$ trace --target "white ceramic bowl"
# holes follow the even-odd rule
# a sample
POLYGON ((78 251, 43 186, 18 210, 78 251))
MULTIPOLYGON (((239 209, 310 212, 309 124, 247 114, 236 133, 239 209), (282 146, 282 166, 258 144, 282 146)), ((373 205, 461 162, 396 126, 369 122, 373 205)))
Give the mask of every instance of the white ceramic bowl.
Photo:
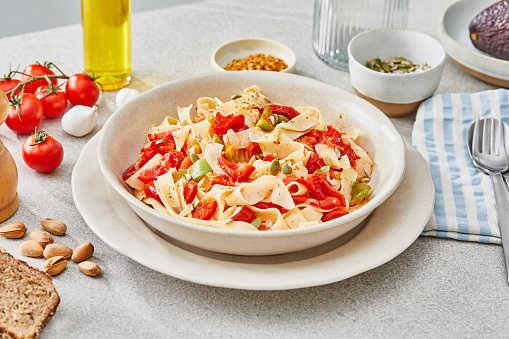
POLYGON ((352 86, 358 95, 374 104, 389 116, 394 117, 407 115, 416 111, 420 103, 434 94, 440 82, 446 56, 445 52, 440 43, 425 33, 407 29, 393 28, 384 28, 367 31, 356 36, 352 39, 348 46, 349 62, 349 69, 352 86), (425 71, 402 74, 383 73, 372 70, 366 67, 366 61, 377 58, 388 59, 398 57, 403 57, 414 62, 426 62, 431 68, 425 71))
POLYGON ((242 39, 229 42, 222 45, 214 51, 211 57, 211 63, 213 71, 225 71, 225 67, 234 60, 241 59, 250 55, 261 53, 266 54, 282 59, 289 66, 280 72, 291 73, 295 72, 296 60, 295 55, 291 49, 281 43, 267 39, 262 39, 252 38, 250 39, 242 39))
POLYGON ((99 163, 107 181, 141 218, 156 229, 173 238, 196 247, 218 252, 245 255, 264 255, 294 252, 320 245, 337 238, 354 229, 378 206, 388 198, 398 186, 403 177, 405 169, 405 147, 402 138, 388 118, 379 110, 364 100, 342 90, 306 77, 276 72, 253 71, 249 72, 219 72, 161 85, 135 98, 119 109, 108 119, 101 132, 98 150, 99 163), (168 115, 177 116, 177 106, 195 105, 198 98, 203 96, 216 97, 226 101, 234 94, 253 85, 259 85, 263 93, 275 102, 295 106, 313 106, 320 109, 328 123, 338 124, 338 113, 347 116, 349 125, 347 131, 360 127, 359 144, 368 151, 374 162, 371 199, 367 204, 358 210, 340 218, 311 227, 282 231, 253 232, 231 231, 202 226, 174 218, 156 211, 136 199, 132 191, 122 180, 122 172, 140 157, 140 149, 145 145, 147 129, 168 115))

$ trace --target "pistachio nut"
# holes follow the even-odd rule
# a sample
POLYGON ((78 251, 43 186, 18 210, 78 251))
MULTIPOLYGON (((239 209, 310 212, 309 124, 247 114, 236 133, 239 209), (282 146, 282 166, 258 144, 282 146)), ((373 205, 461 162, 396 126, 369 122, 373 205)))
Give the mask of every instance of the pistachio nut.
POLYGON ((15 222, 2 226, 0 229, 0 236, 2 236, 6 238, 22 238, 25 234, 27 230, 26 226, 23 223, 19 222, 15 222))

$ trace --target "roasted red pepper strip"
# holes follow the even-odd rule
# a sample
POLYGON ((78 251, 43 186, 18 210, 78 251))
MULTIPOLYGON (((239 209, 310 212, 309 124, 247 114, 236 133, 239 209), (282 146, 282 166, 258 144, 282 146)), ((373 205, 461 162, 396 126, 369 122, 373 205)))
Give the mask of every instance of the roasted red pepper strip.
POLYGON ((191 217, 202 220, 208 220, 212 217, 215 212, 217 208, 217 201, 213 200, 209 201, 200 202, 197 206, 196 208, 193 212, 191 217))
POLYGON ((290 120, 299 115, 300 113, 292 107, 287 106, 275 105, 271 105, 269 106, 273 114, 283 115, 286 117, 290 120))
POLYGON ((328 197, 333 197, 338 199, 339 205, 343 207, 346 206, 346 200, 342 194, 338 191, 334 189, 327 179, 327 174, 322 174, 317 176, 315 175, 308 175, 304 176, 308 190, 312 197, 320 201, 324 200, 328 197))
POLYGON ((275 208, 277 209, 283 214, 287 212, 288 212, 288 210, 279 205, 273 203, 267 202, 259 202, 253 205, 253 207, 254 207, 262 209, 275 208))
POLYGON ((238 182, 246 181, 254 170, 256 170, 254 166, 250 164, 245 162, 241 162, 237 164, 231 162, 222 157, 218 157, 218 164, 225 173, 232 178, 233 181, 240 181, 238 182))
POLYGON ((318 141, 326 144, 330 147, 336 149, 336 148, 340 150, 341 155, 345 154, 348 156, 351 166, 354 167, 356 160, 361 158, 355 154, 352 149, 349 143, 345 143, 342 137, 340 132, 332 126, 328 125, 326 133, 325 131, 320 137, 318 141))
POLYGON ((241 221, 249 223, 256 219, 256 215, 255 214, 252 210, 245 206, 243 206, 240 212, 232 218, 232 220, 237 221, 241 221))
POLYGON ((307 168, 309 174, 313 174, 317 170, 325 165, 324 161, 314 152, 312 152, 306 164, 306 168, 307 168))
POLYGON ((172 142, 164 140, 152 140, 147 144, 143 147, 141 151, 144 153, 148 151, 154 151, 162 155, 175 149, 175 145, 172 142))
POLYGON ((247 150, 248 158, 250 158, 255 155, 262 153, 261 147, 260 147, 258 143, 254 142, 250 142, 248 147, 247 150))
POLYGON ((158 176, 160 176, 168 172, 172 168, 179 168, 179 167, 183 160, 183 153, 176 151, 172 151, 165 154, 162 158, 159 164, 149 169, 142 171, 138 177, 139 180, 145 183, 156 180, 158 176))
POLYGON ((340 209, 336 209, 336 210, 331 211, 326 214, 322 217, 322 222, 324 222, 335 219, 348 214, 348 212, 340 209))
POLYGON ((301 204, 307 201, 308 197, 307 194, 302 194, 304 195, 292 196, 292 198, 293 200, 296 205, 301 204))
POLYGON ((195 181, 192 180, 188 181, 184 184, 183 192, 183 196, 186 203, 187 204, 193 203, 192 202, 196 196, 198 188, 198 184, 195 181))
POLYGON ((216 113, 216 117, 218 117, 219 123, 215 126, 213 128, 213 134, 217 134, 220 136, 224 135, 230 129, 236 126, 243 126, 244 124, 245 119, 244 115, 237 115, 231 114, 225 117, 222 117, 220 113, 216 113), (219 120, 219 116, 223 118, 219 120))
POLYGON ((163 204, 163 203, 158 194, 157 191, 153 182, 149 182, 144 184, 144 191, 147 198, 152 198, 156 200, 160 203, 163 204))
POLYGON ((263 160, 266 161, 272 162, 275 158, 276 157, 272 154, 267 154, 264 158, 263 160))
POLYGON ((124 180, 126 180, 134 174, 148 162, 157 152, 153 151, 148 151, 144 153, 143 153, 140 158, 127 169, 124 172, 122 176, 124 180))
POLYGON ((300 142, 306 144, 311 147, 314 147, 318 142, 323 131, 313 129, 307 133, 300 137, 295 140, 295 141, 300 142))
POLYGON ((235 183, 230 177, 219 174, 215 174, 211 172, 207 172, 209 173, 206 173, 206 178, 210 185, 212 186, 216 184, 222 185, 225 186, 235 186, 235 183))

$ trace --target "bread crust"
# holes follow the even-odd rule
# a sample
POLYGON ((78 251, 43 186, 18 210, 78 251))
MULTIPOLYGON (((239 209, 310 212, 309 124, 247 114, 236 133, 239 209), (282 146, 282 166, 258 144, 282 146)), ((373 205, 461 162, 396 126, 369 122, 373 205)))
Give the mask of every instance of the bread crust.
MULTIPOLYGON (((33 305, 43 309, 42 315, 36 318, 38 319, 33 319, 32 327, 26 336, 17 328, 10 328, 8 324, 0 324, 0 338, 3 339, 37 338, 42 330, 52 318, 56 311, 60 301, 60 297, 54 286, 52 278, 47 274, 29 265, 24 261, 14 258, 8 253, 0 251, 0 263, 3 267, 0 267, 0 277, 3 275, 7 275, 5 266, 7 265, 11 268, 16 268, 19 274, 30 274, 26 276, 30 278, 36 277, 42 281, 50 294, 51 303, 43 302, 45 303, 38 305, 33 305)), ((19 294, 17 302, 22 303, 29 296, 19 294)), ((4 303, 0 303, 0 312, 6 313, 4 303)), ((0 282, 0 286, 6 282, 0 282)), ((31 284, 28 280, 27 285, 31 284)))

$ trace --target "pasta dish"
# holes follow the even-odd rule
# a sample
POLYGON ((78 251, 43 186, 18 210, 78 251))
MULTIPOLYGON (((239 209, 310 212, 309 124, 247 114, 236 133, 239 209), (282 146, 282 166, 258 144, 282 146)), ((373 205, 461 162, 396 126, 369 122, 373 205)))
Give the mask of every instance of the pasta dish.
POLYGON ((275 103, 265 96, 257 86, 251 86, 225 102, 213 97, 200 97, 193 111, 193 105, 177 108, 178 119, 168 116, 160 123, 150 128, 147 134, 147 144, 141 149, 140 158, 123 172, 123 178, 128 185, 133 188, 135 197, 156 210, 174 217, 201 225, 231 230, 264 231, 286 230, 312 226, 346 215, 367 202, 371 191, 370 182, 373 164, 366 151, 356 144, 359 134, 359 129, 346 133, 331 125, 326 124, 319 110, 313 107, 294 107, 275 103))

